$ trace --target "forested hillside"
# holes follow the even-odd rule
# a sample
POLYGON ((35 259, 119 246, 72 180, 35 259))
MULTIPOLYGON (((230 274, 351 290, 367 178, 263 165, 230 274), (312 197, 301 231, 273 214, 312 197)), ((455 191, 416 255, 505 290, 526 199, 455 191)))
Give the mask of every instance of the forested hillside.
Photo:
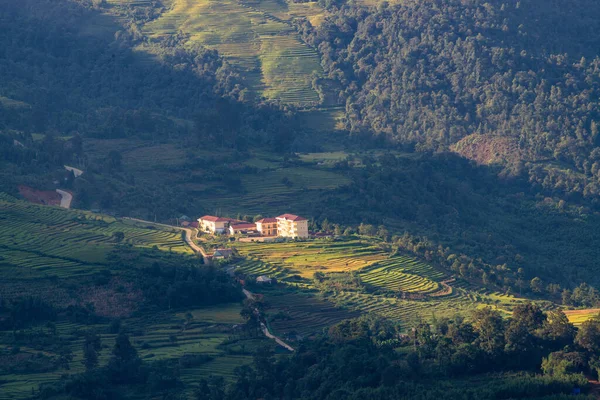
POLYGON ((451 148, 474 159, 507 162, 511 164, 528 163, 531 178, 550 190, 575 193, 593 200, 598 193, 599 97, 600 67, 598 34, 600 5, 593 1, 477 1, 440 0, 436 1, 406 1, 396 5, 382 4, 373 9, 354 4, 330 5, 330 16, 317 28, 306 23, 301 27, 306 41, 319 49, 326 74, 340 84, 339 98, 346 106, 346 129, 356 134, 384 135, 390 141, 423 151, 445 151, 451 148))
POLYGON ((184 36, 146 42, 133 23, 124 23, 113 17, 104 14, 90 2, 44 1, 3 2, 0 12, 3 32, 0 38, 0 127, 31 133, 75 134, 108 139, 132 137, 156 140, 175 137, 228 146, 243 146, 247 141, 238 138, 249 136, 266 144, 286 139, 284 129, 273 133, 278 121, 287 117, 277 109, 266 106, 244 104, 239 101, 243 91, 234 73, 216 52, 199 46, 185 47, 179 45, 184 36))
POLYGON ((0 400, 9 399, 362 399, 537 399, 596 398, 600 385, 600 274, 600 3, 596 0, 318 0, 0 0, 0 400), (298 215, 311 234, 297 238, 261 236, 250 223, 285 213, 298 215), (191 223, 205 213, 249 224, 229 235, 200 231, 191 223))

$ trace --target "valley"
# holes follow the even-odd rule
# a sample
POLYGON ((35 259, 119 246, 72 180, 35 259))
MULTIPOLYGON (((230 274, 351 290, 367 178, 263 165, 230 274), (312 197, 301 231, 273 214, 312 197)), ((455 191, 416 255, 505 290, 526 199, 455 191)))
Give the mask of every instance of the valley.
MULTIPOLYGON (((39 344, 28 344, 27 335, 42 334, 69 355, 68 368, 56 367, 52 371, 29 374, 16 373, 9 360, 0 377, 3 398, 26 398, 38 384, 55 380, 63 373, 74 374, 82 371, 82 335, 91 330, 99 333, 105 349, 111 347, 116 335, 110 331, 116 320, 132 337, 133 343, 143 360, 174 360, 196 354, 209 357, 200 366, 181 369, 181 381, 193 386, 197 379, 215 374, 230 380, 234 368, 250 361, 249 351, 255 346, 272 345, 267 339, 234 330, 245 322, 240 316, 241 303, 229 303, 207 307, 146 312, 138 307, 144 294, 126 278, 150 263, 175 261, 183 257, 197 259, 177 227, 112 217, 104 215, 31 204, 4 195, 1 200, 2 216, 0 220, 1 272, 3 277, 0 294, 5 303, 24 298, 42 298, 59 311, 52 324, 24 327, 14 332, 0 331, 0 343, 5 351, 17 351, 21 358, 33 357, 39 344), (70 307, 85 307, 88 320, 72 320, 70 307), (72 283, 78 281, 79 288, 73 293, 72 283), (232 351, 237 345, 246 350, 232 351), (94 282, 93 290, 84 288, 94 282)), ((307 241, 280 243, 232 242, 238 255, 216 267, 236 276, 267 305, 263 312, 269 331, 292 342, 309 338, 345 319, 367 314, 381 316, 399 325, 402 332, 407 332, 419 321, 461 314, 468 316, 471 311, 488 304, 509 315, 514 306, 522 303, 524 299, 491 292, 450 276, 444 271, 409 256, 391 254, 389 245, 379 239, 360 236, 351 236, 334 239, 311 239, 307 241), (272 285, 259 285, 253 282, 256 276, 267 276, 278 281, 272 285)), ((202 235, 200 245, 206 248, 222 245, 202 235)), ((60 355, 47 350, 45 360, 53 360, 60 355)), ((102 350, 101 364, 107 360, 106 350, 102 350)), ((545 308, 554 306, 539 302, 545 308)))
POLYGON ((596 399, 600 374, 600 202, 599 59, 600 4, 596 1, 414 0, 19 0, 0 3, 0 376, 0 400, 273 400, 427 400, 596 399))

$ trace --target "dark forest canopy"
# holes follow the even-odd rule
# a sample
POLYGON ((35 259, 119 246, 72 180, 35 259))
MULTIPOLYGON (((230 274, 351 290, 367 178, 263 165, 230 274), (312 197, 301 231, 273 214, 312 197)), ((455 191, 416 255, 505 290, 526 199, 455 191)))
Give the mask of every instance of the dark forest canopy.
MULTIPOLYGON (((490 138, 509 138, 514 162, 536 162, 551 159, 587 176, 572 184, 539 170, 532 171, 532 178, 541 182, 547 177, 546 186, 575 191, 590 196, 598 193, 600 105, 598 101, 600 80, 599 38, 600 3, 588 0, 568 1, 478 1, 439 0, 435 1, 407 1, 394 6, 384 3, 375 9, 353 4, 330 7, 330 16, 316 29, 307 22, 299 25, 305 40, 319 49, 326 75, 339 83, 339 99, 346 107, 346 129, 358 134, 368 132, 422 150, 446 150, 469 135, 484 135, 490 138)), ((499 145, 490 139, 491 153, 497 152, 499 145)))

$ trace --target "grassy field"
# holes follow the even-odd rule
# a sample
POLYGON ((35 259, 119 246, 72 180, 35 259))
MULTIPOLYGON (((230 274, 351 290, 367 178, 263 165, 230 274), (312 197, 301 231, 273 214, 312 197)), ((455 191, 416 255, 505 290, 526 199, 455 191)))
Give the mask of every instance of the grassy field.
MULTIPOLYGON (((167 192, 174 202, 189 210, 185 214, 220 212, 227 215, 248 214, 285 213, 292 207, 296 213, 308 212, 313 208, 320 192, 335 189, 350 183, 350 179, 341 172, 332 170, 331 166, 305 161, 293 164, 286 162, 281 154, 250 150, 245 156, 236 155, 230 150, 221 150, 217 153, 208 149, 187 149, 171 144, 149 144, 143 141, 105 140, 86 139, 84 143, 86 154, 97 163, 103 163, 111 150, 119 151, 122 156, 122 174, 132 176, 136 183, 130 185, 126 179, 103 181, 102 184, 118 188, 118 193, 126 193, 133 190, 146 192, 146 197, 167 192), (219 168, 214 168, 208 161, 217 158, 221 164, 219 168), (233 180, 229 185, 219 175, 226 175, 233 180)), ((135 216, 136 212, 132 205, 127 214, 135 216)), ((160 205, 166 207, 166 199, 160 205)), ((312 154, 313 160, 319 155, 312 154)), ((100 176, 96 179, 106 179, 100 176)))

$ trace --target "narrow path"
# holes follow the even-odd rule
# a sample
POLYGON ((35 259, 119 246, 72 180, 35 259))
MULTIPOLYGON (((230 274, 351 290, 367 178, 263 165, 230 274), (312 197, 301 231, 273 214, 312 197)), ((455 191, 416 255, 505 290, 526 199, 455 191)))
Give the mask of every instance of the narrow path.
POLYGON ((590 378, 588 378, 588 382, 590 386, 589 394, 593 396, 597 399, 600 399, 600 382, 597 380, 590 378))
POLYGON ((73 195, 70 193, 66 191, 60 189, 56 189, 56 192, 61 196, 60 207, 67 208, 68 210, 71 206, 73 195))
MULTIPOLYGON (((293 347, 286 343, 280 338, 270 333, 268 328, 264 322, 260 321, 261 330, 266 337, 275 340, 276 343, 290 351, 293 352, 295 351, 293 347)), ((243 292, 246 297, 251 300, 255 300, 255 298, 254 294, 249 291, 243 288, 243 292)), ((258 315, 258 312, 255 308, 255 310, 258 315)))
POLYGON ((246 289, 242 289, 243 292, 245 296, 249 299, 254 301, 255 299, 254 295, 246 289))
POLYGON ((159 226, 167 228, 180 230, 185 232, 184 240, 194 251, 201 254, 204 260, 205 264, 210 264, 210 259, 204 249, 193 242, 193 233, 192 229, 174 226, 135 218, 127 217, 122 217, 125 219, 151 225, 159 226))

